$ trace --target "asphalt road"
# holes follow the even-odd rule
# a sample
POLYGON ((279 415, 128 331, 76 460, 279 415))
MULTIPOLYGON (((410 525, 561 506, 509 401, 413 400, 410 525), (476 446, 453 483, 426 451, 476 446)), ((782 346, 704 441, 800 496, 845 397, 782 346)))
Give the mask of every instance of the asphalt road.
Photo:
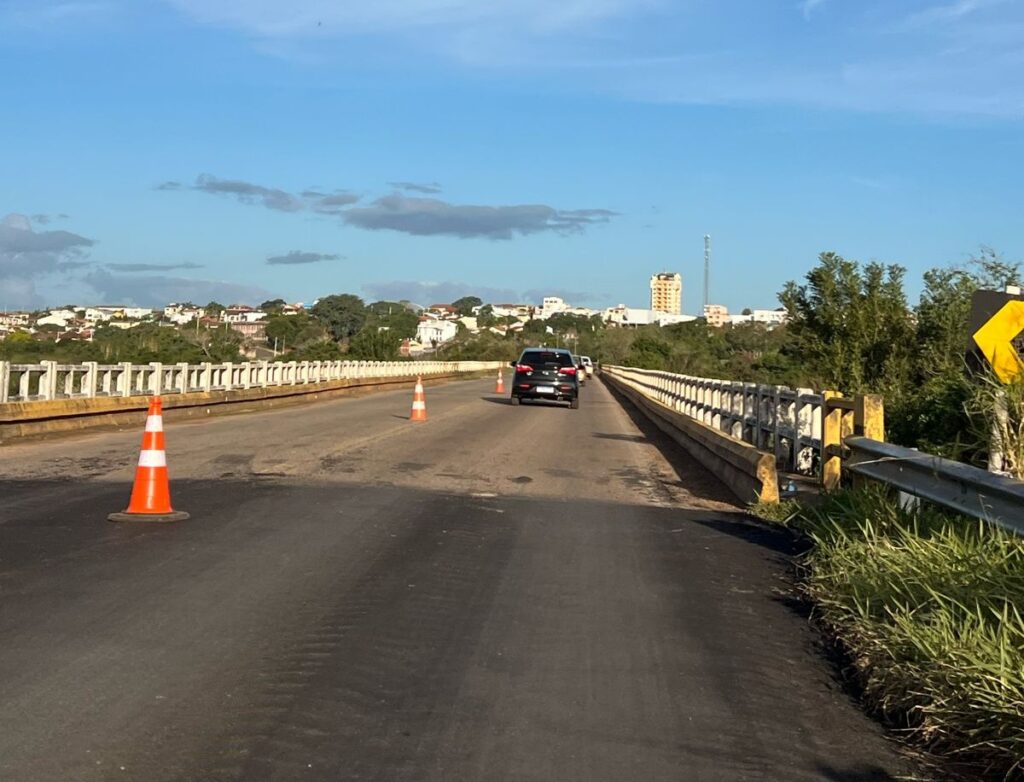
POLYGON ((474 381, 427 389, 429 422, 408 423, 408 391, 168 426, 167 441, 174 504, 194 517, 176 525, 116 525, 104 518, 126 504, 142 429, 0 447, 0 780, 9 781, 163 780, 609 780, 891 780, 909 771, 894 747, 841 690, 803 614, 785 598, 789 541, 739 514, 715 480, 647 432, 596 382, 584 389, 581 410, 535 405, 513 407, 491 393, 493 383, 474 381))

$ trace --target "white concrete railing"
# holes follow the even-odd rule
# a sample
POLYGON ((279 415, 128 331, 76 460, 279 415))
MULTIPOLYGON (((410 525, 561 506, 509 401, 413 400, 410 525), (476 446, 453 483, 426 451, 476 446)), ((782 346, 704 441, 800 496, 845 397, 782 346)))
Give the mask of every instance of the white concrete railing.
POLYGON ((688 376, 666 372, 617 366, 603 366, 602 371, 612 374, 642 394, 703 423, 763 450, 774 452, 780 470, 818 475, 823 458, 822 417, 824 395, 808 389, 737 382, 688 376))
POLYGON ((179 364, 152 363, 143 365, 127 363, 105 365, 94 362, 71 365, 46 360, 38 364, 16 364, 0 361, 0 403, 42 401, 73 398, 116 397, 156 394, 168 394, 310 384, 349 379, 430 376, 496 370, 505 362, 441 361, 361 361, 267 362, 179 364))

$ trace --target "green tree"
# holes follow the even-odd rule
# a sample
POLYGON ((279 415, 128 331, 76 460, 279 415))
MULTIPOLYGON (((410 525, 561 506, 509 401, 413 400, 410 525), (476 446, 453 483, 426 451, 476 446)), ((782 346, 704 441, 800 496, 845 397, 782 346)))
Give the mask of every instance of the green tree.
POLYGON ((304 312, 292 315, 285 315, 281 314, 271 315, 267 320, 266 332, 267 344, 271 346, 276 345, 281 349, 300 349, 306 345, 324 340, 328 336, 322 323, 304 312))
POLYGON ((283 299, 278 298, 265 301, 259 306, 259 309, 264 312, 271 313, 280 313, 281 309, 288 303, 283 299))
POLYGON ((327 296, 319 300, 310 312, 323 323, 333 338, 337 341, 348 339, 358 333, 365 323, 367 316, 366 308, 362 299, 352 294, 338 294, 327 296))
POLYGON ((833 388, 850 393, 861 393, 872 390, 901 394, 911 373, 915 331, 903 288, 904 268, 871 263, 864 266, 829 252, 820 254, 818 265, 806 275, 806 284, 787 283, 779 297, 789 316, 788 327, 798 353, 807 362, 808 374, 818 387, 833 388))
POLYGON ((472 316, 474 307, 480 307, 483 303, 479 297, 473 296, 465 296, 451 303, 451 306, 455 308, 460 316, 472 316))
POLYGON ((211 301, 203 308, 209 317, 219 316, 226 308, 225 306, 216 301, 211 301))
POLYGON ((408 307, 399 302, 379 301, 368 305, 366 327, 385 328, 401 340, 415 336, 419 322, 419 316, 408 307))
POLYGON ((398 358, 401 338, 389 330, 382 330, 377 327, 366 326, 350 342, 347 357, 364 360, 394 360, 398 358))
POLYGON ((482 306, 477 315, 477 323, 480 328, 486 328, 496 325, 496 319, 493 310, 493 306, 489 304, 482 306))
POLYGON ((898 408, 889 403, 889 435, 893 440, 947 456, 973 458, 977 444, 970 434, 972 423, 968 410, 976 389, 967 370, 965 354, 970 339, 969 326, 972 295, 977 290, 1001 290, 1007 285, 1020 285, 1020 265, 1005 262, 992 248, 983 248, 966 266, 932 269, 924 273, 924 286, 916 312, 918 350, 914 375, 910 387, 912 391, 898 408))

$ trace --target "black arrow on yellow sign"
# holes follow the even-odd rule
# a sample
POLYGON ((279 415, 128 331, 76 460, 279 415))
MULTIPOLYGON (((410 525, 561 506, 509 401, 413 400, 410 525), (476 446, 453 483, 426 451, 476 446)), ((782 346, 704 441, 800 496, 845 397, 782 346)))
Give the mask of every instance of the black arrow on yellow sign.
POLYGON ((1011 383, 1024 366, 1013 342, 1024 330, 1024 301, 1010 298, 973 333, 972 339, 1002 383, 1011 383))

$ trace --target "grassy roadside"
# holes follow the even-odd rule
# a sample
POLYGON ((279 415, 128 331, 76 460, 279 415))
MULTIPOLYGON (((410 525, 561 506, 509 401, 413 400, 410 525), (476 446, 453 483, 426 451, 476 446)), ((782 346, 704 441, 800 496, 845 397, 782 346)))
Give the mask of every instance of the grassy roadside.
POLYGON ((798 530, 814 544, 800 562, 801 588, 813 603, 816 620, 844 648, 862 688, 866 706, 891 724, 906 730, 912 740, 934 752, 984 764, 988 771, 1016 780, 1024 775, 1024 540, 982 523, 924 507, 916 511, 902 510, 880 486, 835 494, 816 509, 802 509, 792 503, 770 509, 755 505, 754 513, 798 530))

